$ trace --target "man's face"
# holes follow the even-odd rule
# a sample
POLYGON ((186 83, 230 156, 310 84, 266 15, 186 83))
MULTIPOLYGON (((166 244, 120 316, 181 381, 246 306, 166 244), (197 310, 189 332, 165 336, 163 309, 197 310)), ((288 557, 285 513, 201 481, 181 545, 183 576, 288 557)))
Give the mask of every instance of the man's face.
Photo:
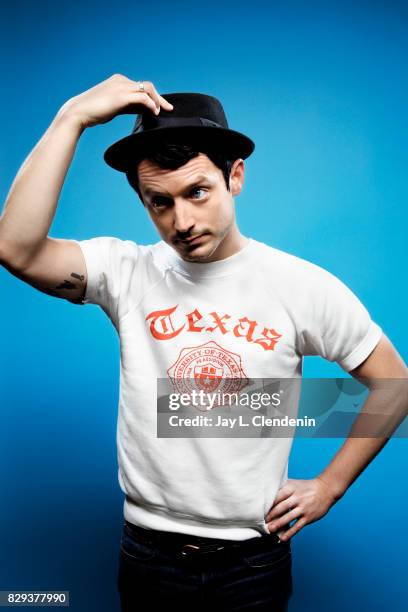
POLYGON ((162 239, 178 252, 184 260, 196 262, 214 261, 228 255, 228 245, 232 243, 238 231, 236 226, 234 196, 240 193, 242 185, 244 161, 238 158, 233 164, 230 177, 230 192, 227 188, 222 171, 204 154, 200 154, 178 169, 164 169, 147 159, 142 160, 138 167, 139 187, 147 210, 162 239))

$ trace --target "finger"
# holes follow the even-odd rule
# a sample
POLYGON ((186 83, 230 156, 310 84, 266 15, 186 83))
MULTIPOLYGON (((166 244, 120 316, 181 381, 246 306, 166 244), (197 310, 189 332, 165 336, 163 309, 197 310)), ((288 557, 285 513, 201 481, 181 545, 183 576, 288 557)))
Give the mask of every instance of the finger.
POLYGON ((157 108, 160 112, 161 101, 161 97, 158 93, 153 83, 149 81, 144 81, 145 88, 154 101, 157 108))
POLYGON ((285 484, 285 486, 278 490, 277 494, 274 501, 271 511, 275 506, 289 497, 294 493, 294 489, 291 487, 287 487, 285 484))
POLYGON ((307 520, 303 517, 304 518, 299 518, 295 523, 295 524, 290 527, 287 531, 280 534, 278 534, 280 540, 285 541, 289 540, 292 537, 297 533, 307 524, 307 520))
POLYGON ((283 516, 268 523, 268 527, 269 531, 276 531, 282 527, 286 525, 295 519, 300 517, 302 513, 299 508, 294 508, 284 514, 283 516))
POLYGON ((168 110, 172 110, 174 108, 173 104, 172 104, 162 96, 159 93, 159 95, 161 102, 162 106, 168 110))
POLYGON ((268 513, 265 519, 267 521, 272 520, 276 518, 295 507, 297 505, 297 501, 294 497, 289 497, 276 505, 274 504, 272 508, 268 513))
POLYGON ((154 98, 159 107, 162 106, 167 110, 172 110, 174 107, 171 103, 158 93, 157 89, 151 81, 147 81, 149 87, 154 95, 154 98))
POLYGON ((145 93, 149 95, 154 102, 156 108, 160 109, 160 98, 153 84, 149 81, 132 81, 132 91, 136 90, 136 92, 145 93), (144 90, 140 90, 140 84, 143 83, 144 90))
POLYGON ((155 102, 147 92, 130 92, 128 98, 130 103, 143 105, 147 107, 155 114, 157 114, 157 107, 155 102))
MULTIPOLYGON (((151 81, 143 81, 144 88, 147 93, 151 96, 155 103, 156 107, 160 110, 161 105, 167 110, 173 110, 173 105, 169 102, 162 96, 158 92, 154 85, 151 81)), ((139 88, 140 81, 136 81, 138 92, 139 88)))

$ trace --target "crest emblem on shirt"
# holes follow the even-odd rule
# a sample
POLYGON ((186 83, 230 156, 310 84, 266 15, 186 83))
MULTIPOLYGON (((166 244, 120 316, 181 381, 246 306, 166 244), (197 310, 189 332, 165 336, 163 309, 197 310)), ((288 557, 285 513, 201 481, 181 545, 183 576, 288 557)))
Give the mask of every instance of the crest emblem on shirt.
POLYGON ((212 391, 216 389, 219 385, 222 379, 223 373, 223 369, 220 367, 216 367, 209 362, 208 363, 194 367, 194 377, 197 381, 197 385, 204 390, 208 391, 212 391))
POLYGON ((183 348, 176 361, 167 371, 168 376, 172 383, 175 392, 182 393, 189 393, 193 390, 199 391, 203 390, 207 393, 219 392, 220 394, 231 393, 238 393, 247 385, 249 381, 243 369, 240 355, 224 348, 214 341, 210 341, 205 344, 183 348))

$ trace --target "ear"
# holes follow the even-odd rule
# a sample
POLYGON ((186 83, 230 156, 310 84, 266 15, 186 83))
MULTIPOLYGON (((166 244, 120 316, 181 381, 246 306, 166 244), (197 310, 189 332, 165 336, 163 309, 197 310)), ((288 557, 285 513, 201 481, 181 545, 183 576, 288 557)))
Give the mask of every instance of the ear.
POLYGON ((235 196, 240 194, 243 186, 244 180, 244 159, 239 158, 235 160, 231 169, 229 181, 231 195, 235 196))

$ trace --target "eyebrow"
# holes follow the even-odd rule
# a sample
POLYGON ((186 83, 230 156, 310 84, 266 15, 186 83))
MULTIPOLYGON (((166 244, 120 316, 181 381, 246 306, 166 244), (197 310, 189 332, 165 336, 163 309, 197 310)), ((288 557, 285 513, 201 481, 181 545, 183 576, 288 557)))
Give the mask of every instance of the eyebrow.
MULTIPOLYGON (((186 192, 190 191, 193 187, 203 182, 211 182, 208 178, 208 177, 204 175, 200 175, 190 184, 186 186, 184 191, 186 192)), ((163 196, 170 196, 172 195, 167 192, 158 192, 152 189, 148 188, 144 189, 146 196, 158 195, 163 196)))

